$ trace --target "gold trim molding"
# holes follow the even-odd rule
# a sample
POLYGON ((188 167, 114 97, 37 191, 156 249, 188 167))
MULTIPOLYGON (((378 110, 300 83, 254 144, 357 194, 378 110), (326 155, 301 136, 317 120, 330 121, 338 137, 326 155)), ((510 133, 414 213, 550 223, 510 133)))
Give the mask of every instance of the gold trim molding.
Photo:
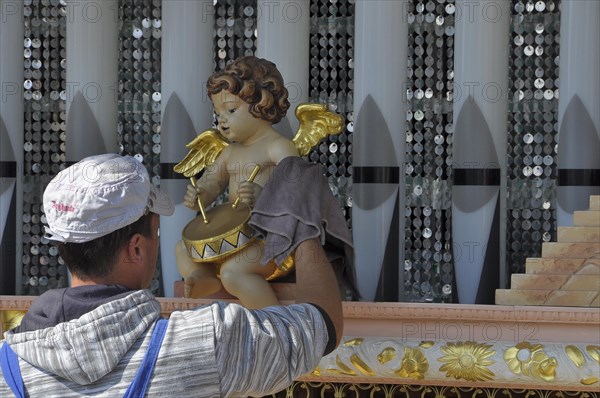
POLYGON ((571 391, 551 391, 535 389, 501 389, 482 387, 430 386, 421 385, 375 384, 342 384, 327 382, 306 382, 298 381, 283 391, 271 396, 275 397, 320 398, 324 397, 345 398, 364 398, 429 397, 442 398, 446 397, 461 398, 520 398, 524 397, 531 398, 598 398, 598 394, 593 392, 571 391))
MULTIPOLYGON (((556 391, 600 391, 600 310, 592 308, 586 308, 437 304, 344 302, 344 337, 341 344, 334 352, 323 358, 314 372, 299 379, 299 383, 341 383, 345 385, 397 385, 468 388, 532 389, 556 391)), ((27 310, 35 298, 24 296, 0 296, 0 310, 4 329, 17 312, 27 310)), ((190 309, 212 301, 177 298, 159 298, 164 317, 174 311, 190 309)))

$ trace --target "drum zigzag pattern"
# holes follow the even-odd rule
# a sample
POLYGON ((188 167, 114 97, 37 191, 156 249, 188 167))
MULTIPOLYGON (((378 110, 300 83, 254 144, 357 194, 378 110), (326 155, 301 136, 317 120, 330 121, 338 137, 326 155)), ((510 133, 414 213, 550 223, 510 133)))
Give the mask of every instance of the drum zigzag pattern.
POLYGON ((237 231, 229 236, 223 238, 219 241, 212 241, 206 242, 200 245, 196 244, 197 248, 193 245, 189 245, 188 251, 191 257, 198 260, 205 260, 203 261, 215 260, 232 254, 244 246, 254 238, 246 234, 241 231, 237 231))

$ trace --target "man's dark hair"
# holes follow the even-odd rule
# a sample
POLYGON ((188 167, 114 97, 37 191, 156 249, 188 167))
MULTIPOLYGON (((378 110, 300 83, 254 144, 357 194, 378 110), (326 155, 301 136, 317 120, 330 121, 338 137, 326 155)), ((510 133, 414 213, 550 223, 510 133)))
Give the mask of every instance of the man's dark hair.
POLYGON ((69 269, 74 275, 83 280, 87 280, 91 278, 105 277, 112 271, 117 260, 117 256, 121 248, 128 244, 129 241, 134 234, 138 233, 145 237, 152 237, 152 232, 151 223, 153 213, 148 213, 135 222, 109 234, 85 243, 56 243, 60 254, 69 269))

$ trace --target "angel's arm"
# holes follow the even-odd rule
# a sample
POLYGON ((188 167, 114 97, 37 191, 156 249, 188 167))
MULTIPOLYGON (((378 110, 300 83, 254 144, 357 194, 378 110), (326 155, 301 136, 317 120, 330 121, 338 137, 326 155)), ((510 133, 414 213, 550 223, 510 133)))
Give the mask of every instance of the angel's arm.
POLYGON ((219 155, 214 164, 205 167, 203 175, 197 180, 195 188, 192 184, 188 184, 183 200, 184 205, 192 210, 199 211, 200 209, 197 201, 199 195, 204 207, 209 205, 224 191, 229 179, 226 169, 226 164, 225 160, 229 151, 227 148, 219 155))
MULTIPOLYGON (((295 144, 284 138, 274 140, 270 143, 267 149, 267 153, 269 158, 267 163, 271 163, 276 165, 285 158, 291 156, 299 156, 295 144)), ((261 183, 245 181, 239 183, 236 192, 236 194, 243 203, 247 203, 252 207, 262 190, 262 186, 267 182, 264 179, 261 186, 261 183)))
POLYGON ((206 206, 210 205, 225 190, 229 183, 229 175, 227 169, 227 160, 231 151, 231 147, 225 147, 213 164, 209 165, 205 168, 202 176, 198 179, 197 186, 197 191, 200 196, 202 203, 206 206))
POLYGON ((186 207, 197 211, 199 208, 197 201, 199 194, 202 201, 203 207, 211 204, 227 185, 228 179, 226 164, 226 160, 230 152, 227 141, 214 129, 210 129, 201 133, 192 141, 185 146, 190 148, 185 158, 174 167, 175 171, 193 179, 199 172, 204 171, 199 183, 188 184, 186 192, 183 200, 186 207))

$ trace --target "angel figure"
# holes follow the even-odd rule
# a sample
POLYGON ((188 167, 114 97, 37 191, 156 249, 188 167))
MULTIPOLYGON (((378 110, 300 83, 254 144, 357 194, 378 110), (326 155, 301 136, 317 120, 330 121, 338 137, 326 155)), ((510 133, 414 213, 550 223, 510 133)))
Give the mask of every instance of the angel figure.
POLYGON ((344 119, 327 110, 326 105, 304 104, 299 106, 297 112, 301 125, 294 139, 290 140, 281 135, 272 127, 285 116, 290 105, 282 77, 273 62, 248 56, 237 59, 223 71, 213 74, 207 82, 208 94, 213 104, 219 130, 209 130, 202 133, 186 146, 190 149, 185 158, 175 167, 175 171, 192 178, 204 169, 198 181, 188 185, 183 202, 188 208, 203 213, 184 229, 184 238, 176 247, 177 266, 185 281, 185 297, 197 298, 220 291, 222 287, 249 308, 259 308, 279 303, 267 280, 280 273, 282 268, 290 269, 289 262, 275 261, 264 264, 265 239, 256 238, 247 221, 263 189, 270 180, 278 164, 287 158, 300 159, 324 136, 341 131, 344 119), (227 188, 229 202, 205 211, 227 188), (186 237, 186 229, 192 230, 188 235, 203 234, 205 229, 214 235, 214 239, 201 238, 196 241, 194 237, 186 237), (232 222, 240 227, 224 225, 232 222))

